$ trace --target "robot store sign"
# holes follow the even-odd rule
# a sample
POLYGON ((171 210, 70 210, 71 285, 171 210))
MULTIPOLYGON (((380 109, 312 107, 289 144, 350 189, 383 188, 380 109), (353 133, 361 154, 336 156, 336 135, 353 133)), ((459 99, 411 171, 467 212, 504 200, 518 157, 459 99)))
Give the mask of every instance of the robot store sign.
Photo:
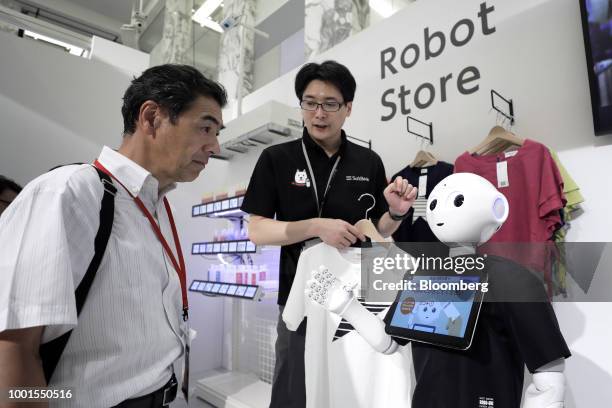
MULTIPOLYGON (((422 47, 415 43, 410 43, 402 49, 393 47, 383 49, 380 53, 380 68, 381 80, 391 77, 403 70, 409 70, 423 60, 428 60, 439 57, 449 46, 462 47, 468 44, 474 36, 479 25, 483 35, 487 36, 496 32, 496 28, 490 25, 489 16, 495 11, 495 7, 483 2, 477 14, 479 22, 466 18, 457 21, 447 35, 441 31, 431 31, 429 27, 424 29, 424 41, 422 47)), ((444 76, 434 83, 426 82, 417 87, 414 91, 403 85, 398 88, 391 88, 384 91, 381 98, 381 103, 384 108, 384 113, 381 117, 381 121, 389 121, 395 116, 399 109, 402 115, 410 115, 412 103, 418 108, 422 110, 431 106, 438 96, 441 102, 446 102, 448 88, 455 85, 460 94, 467 95, 477 92, 479 88, 480 70, 474 66, 469 66, 463 69, 454 79, 452 72, 444 76)))

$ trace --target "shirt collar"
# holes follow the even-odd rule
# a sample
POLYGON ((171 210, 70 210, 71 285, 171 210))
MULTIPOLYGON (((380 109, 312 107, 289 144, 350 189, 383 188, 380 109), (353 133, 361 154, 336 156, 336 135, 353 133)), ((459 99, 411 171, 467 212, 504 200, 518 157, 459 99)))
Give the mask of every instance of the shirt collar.
POLYGON ((129 191, 134 196, 142 196, 150 199, 154 202, 161 198, 170 191, 177 187, 174 182, 159 192, 159 184, 157 179, 148 171, 133 161, 116 151, 106 146, 104 146, 97 160, 108 170, 112 173, 114 177, 122 183, 129 191))
MULTIPOLYGON (((302 139, 304 143, 308 150, 313 151, 319 152, 327 158, 328 157, 323 148, 316 143, 309 134, 305 126, 303 129, 303 134, 302 139)), ((338 154, 343 155, 348 145, 347 136, 344 130, 341 130, 341 144, 338 152, 331 156, 329 159, 335 158, 338 154)))

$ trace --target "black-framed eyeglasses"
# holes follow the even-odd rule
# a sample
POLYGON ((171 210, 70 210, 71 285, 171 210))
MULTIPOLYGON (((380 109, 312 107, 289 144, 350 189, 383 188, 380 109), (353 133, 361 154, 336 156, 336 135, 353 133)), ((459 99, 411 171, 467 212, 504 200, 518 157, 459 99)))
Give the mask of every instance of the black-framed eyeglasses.
POLYGON ((300 105, 301 109, 308 111, 316 111, 319 106, 326 112, 335 112, 339 111, 344 104, 339 102, 334 101, 330 101, 321 103, 318 103, 314 101, 308 100, 301 100, 300 105))

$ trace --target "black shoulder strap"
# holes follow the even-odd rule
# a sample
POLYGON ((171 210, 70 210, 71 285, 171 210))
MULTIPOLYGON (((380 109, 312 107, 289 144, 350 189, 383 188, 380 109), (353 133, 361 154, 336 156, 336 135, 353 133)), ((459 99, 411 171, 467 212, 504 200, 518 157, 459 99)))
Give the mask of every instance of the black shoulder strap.
MULTIPOLYGON (((110 177, 100 170, 95 168, 104 187, 104 193, 101 204, 100 215, 100 224, 94 242, 95 252, 90 264, 82 280, 75 291, 77 317, 79 316, 87 297, 89 291, 101 262, 106 249, 111 232, 114 218, 114 197, 117 191, 110 177)), ((45 377, 48 384, 71 335, 72 329, 59 337, 47 343, 41 345, 39 350, 43 365, 45 377)))

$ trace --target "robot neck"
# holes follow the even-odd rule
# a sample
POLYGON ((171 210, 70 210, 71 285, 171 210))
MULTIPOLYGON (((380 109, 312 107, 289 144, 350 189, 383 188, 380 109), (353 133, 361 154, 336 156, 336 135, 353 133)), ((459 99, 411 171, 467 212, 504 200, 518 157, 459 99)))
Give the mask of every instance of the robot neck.
POLYGON ((473 255, 476 253, 476 245, 468 244, 457 244, 457 245, 450 247, 450 250, 449 255, 452 257, 458 256, 473 255))

